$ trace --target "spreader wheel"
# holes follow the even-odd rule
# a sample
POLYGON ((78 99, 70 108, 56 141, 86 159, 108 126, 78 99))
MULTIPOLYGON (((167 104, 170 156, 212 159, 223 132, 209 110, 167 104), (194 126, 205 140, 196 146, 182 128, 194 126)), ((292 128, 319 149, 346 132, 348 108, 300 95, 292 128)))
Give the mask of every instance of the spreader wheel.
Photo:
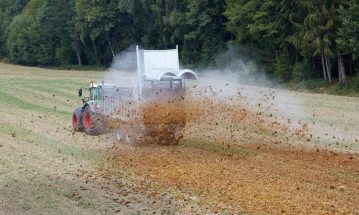
POLYGON ((113 134, 115 139, 119 142, 121 142, 130 145, 134 145, 142 143, 144 136, 143 138, 143 134, 144 130, 143 125, 124 125, 119 128, 115 128, 113 134))
POLYGON ((163 145, 178 145, 183 137, 183 133, 185 125, 186 124, 182 124, 178 123, 180 124, 158 124, 146 125, 145 133, 147 141, 153 142, 154 144, 163 145))

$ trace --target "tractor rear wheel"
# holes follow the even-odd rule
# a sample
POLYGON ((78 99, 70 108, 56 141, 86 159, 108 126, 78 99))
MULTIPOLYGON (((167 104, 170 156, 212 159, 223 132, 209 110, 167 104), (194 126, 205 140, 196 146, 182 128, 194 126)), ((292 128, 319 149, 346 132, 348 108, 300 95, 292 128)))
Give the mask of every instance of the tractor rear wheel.
POLYGON ((92 111, 91 110, 89 106, 86 106, 84 110, 83 117, 83 122, 84 130, 87 135, 91 135, 94 136, 99 135, 105 132, 107 128, 106 118, 100 113, 96 113, 92 111))
POLYGON ((73 130, 76 132, 82 132, 84 131, 84 127, 82 122, 83 120, 82 121, 83 116, 83 112, 81 107, 77 108, 73 113, 73 130))

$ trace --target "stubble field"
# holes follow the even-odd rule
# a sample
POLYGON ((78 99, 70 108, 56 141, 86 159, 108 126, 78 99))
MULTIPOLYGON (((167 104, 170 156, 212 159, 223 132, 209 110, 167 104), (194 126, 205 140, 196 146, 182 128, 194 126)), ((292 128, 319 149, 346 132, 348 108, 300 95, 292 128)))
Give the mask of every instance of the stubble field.
MULTIPOLYGON (((269 214, 359 214, 359 98, 353 98, 292 92, 224 83, 217 89, 211 89, 216 94, 236 89, 241 94, 235 93, 226 97, 227 101, 207 101, 212 95, 189 102, 188 107, 193 115, 189 116, 183 139, 178 146, 164 146, 152 145, 130 146, 115 142, 111 134, 94 137, 72 132, 71 118, 73 109, 81 104, 76 92, 78 88, 86 86, 92 81, 102 80, 105 72, 93 71, 61 71, 0 64, 0 214, 269 214)), ((204 80, 190 88, 196 96, 211 86, 211 80, 204 80)))

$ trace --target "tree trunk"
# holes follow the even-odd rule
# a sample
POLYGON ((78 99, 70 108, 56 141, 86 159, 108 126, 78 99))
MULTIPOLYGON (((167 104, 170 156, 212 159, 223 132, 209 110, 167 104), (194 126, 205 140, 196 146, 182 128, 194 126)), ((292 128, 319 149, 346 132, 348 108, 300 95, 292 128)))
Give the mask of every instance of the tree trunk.
POLYGON ((331 75, 332 71, 331 73, 331 65, 329 60, 328 57, 325 57, 326 66, 327 70, 326 68, 327 74, 327 78, 329 82, 332 82, 331 75))
POLYGON ((167 49, 166 40, 164 35, 162 39, 164 49, 167 49))
POLYGON ((322 67, 324 79, 327 80, 327 75, 326 66, 325 59, 324 55, 321 55, 322 63, 322 67))
POLYGON ((97 66, 98 66, 102 63, 100 63, 100 59, 99 59, 97 51, 94 40, 92 38, 92 43, 95 54, 95 56, 96 60, 95 58, 97 66))
POLYGON ((78 36, 75 32, 74 35, 70 38, 72 38, 72 47, 74 51, 76 54, 77 59, 79 67, 80 66, 82 66, 82 62, 80 50, 80 41, 78 36))
POLYGON ((338 59, 338 74, 339 82, 342 82, 342 64, 341 66, 342 62, 341 56, 339 56, 338 59))
POLYGON ((350 54, 349 57, 349 66, 350 64, 349 70, 349 74, 352 75, 353 75, 353 65, 352 58, 352 54, 350 54))
POLYGON ((107 32, 107 38, 110 49, 113 57, 114 60, 115 58, 115 54, 112 46, 111 41, 107 32))
POLYGON ((78 62, 79 66, 82 66, 82 61, 80 53, 76 47, 76 50, 75 50, 78 62))
POLYGON ((346 77, 345 69, 342 56, 339 56, 338 59, 338 68, 339 78, 339 82, 344 83, 346 83, 347 80, 346 77))
POLYGON ((314 57, 311 57, 312 62, 312 66, 314 70, 315 68, 315 61, 314 57))
POLYGON ((75 51, 78 62, 78 65, 81 66, 82 66, 82 61, 80 51, 79 45, 79 41, 76 39, 74 39, 73 46, 74 51, 75 51))

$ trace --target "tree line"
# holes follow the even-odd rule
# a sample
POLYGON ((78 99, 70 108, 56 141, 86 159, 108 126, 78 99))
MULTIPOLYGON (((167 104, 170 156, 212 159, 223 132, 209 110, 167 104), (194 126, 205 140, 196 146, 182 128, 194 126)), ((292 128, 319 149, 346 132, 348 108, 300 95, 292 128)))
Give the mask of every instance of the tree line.
POLYGON ((297 81, 322 78, 330 82, 334 79, 344 82, 357 71, 359 55, 359 0, 101 0, 0 0, 0 58, 4 58, 11 62, 26 65, 67 65, 71 64, 88 65, 109 65, 116 54, 136 43, 147 49, 167 49, 179 44, 181 61, 188 66, 225 67, 231 58, 238 57, 250 62, 255 62, 265 73, 284 81, 297 80, 297 81), (226 54, 231 47, 236 47, 235 54, 226 54))

